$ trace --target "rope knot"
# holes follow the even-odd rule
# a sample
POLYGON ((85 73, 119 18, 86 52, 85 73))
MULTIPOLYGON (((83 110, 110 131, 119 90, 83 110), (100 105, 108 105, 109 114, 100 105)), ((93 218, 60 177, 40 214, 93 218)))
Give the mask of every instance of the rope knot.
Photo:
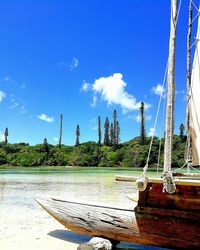
POLYGON ((163 192, 168 192, 166 193, 172 194, 176 192, 176 185, 174 181, 173 177, 171 173, 164 173, 163 180, 163 192))

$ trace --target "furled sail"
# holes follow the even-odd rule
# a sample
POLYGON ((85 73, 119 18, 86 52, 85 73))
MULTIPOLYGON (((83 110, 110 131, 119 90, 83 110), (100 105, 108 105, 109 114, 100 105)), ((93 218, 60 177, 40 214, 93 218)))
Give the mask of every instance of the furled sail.
POLYGON ((190 95, 188 106, 189 104, 190 125, 190 131, 192 147, 192 165, 200 165, 200 18, 199 18, 197 34, 196 41, 196 46, 192 70, 191 83, 191 87, 189 91, 189 97, 190 95))

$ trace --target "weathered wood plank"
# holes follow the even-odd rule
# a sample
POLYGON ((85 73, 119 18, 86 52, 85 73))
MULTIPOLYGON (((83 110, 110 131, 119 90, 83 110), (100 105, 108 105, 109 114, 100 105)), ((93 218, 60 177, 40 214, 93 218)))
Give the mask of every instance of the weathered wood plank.
POLYGON ((150 208, 140 206, 136 207, 136 210, 118 209, 110 207, 71 202, 64 201, 50 198, 37 198, 37 202, 50 214, 57 220, 68 228, 78 233, 86 234, 95 236, 104 237, 120 241, 124 241, 157 246, 172 247, 183 249, 199 249, 200 245, 200 226, 199 228, 200 221, 199 216, 193 218, 191 213, 184 212, 182 216, 181 211, 176 211, 168 209, 150 208), (191 241, 187 240, 191 231, 191 241))

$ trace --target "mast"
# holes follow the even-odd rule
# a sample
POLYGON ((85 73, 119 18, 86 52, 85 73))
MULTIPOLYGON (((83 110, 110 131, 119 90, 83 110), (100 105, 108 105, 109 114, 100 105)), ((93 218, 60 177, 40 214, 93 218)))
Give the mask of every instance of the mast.
POLYGON ((190 96, 191 84, 191 42, 192 24, 192 0, 190 0, 189 9, 188 29, 187 40, 187 98, 186 117, 186 128, 187 140, 185 154, 185 159, 187 163, 187 167, 189 168, 191 164, 192 152, 191 143, 190 124, 190 114, 189 105, 191 94, 190 96))
POLYGON ((167 83, 168 87, 167 94, 167 99, 166 120, 166 126, 165 137, 164 158, 164 172, 166 173, 170 171, 171 169, 172 147, 173 143, 173 138, 174 116, 174 89, 175 91, 174 84, 174 76, 175 60, 175 56, 176 34, 176 24, 177 18, 178 0, 171 0, 171 10, 170 31, 169 51, 168 68, 168 72, 167 76, 168 80, 167 83))

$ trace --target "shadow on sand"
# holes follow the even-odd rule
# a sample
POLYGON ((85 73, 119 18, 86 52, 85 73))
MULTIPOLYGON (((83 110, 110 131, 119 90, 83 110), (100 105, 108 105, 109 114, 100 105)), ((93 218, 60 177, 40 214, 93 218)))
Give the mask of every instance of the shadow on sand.
MULTIPOLYGON (((49 236, 66 241, 73 243, 79 244, 87 242, 92 238, 91 236, 83 235, 78 234, 71 231, 58 229, 48 233, 49 236)), ((118 250, 169 250, 171 249, 155 247, 138 245, 136 244, 131 244, 123 242, 121 242, 113 249, 118 250)))

